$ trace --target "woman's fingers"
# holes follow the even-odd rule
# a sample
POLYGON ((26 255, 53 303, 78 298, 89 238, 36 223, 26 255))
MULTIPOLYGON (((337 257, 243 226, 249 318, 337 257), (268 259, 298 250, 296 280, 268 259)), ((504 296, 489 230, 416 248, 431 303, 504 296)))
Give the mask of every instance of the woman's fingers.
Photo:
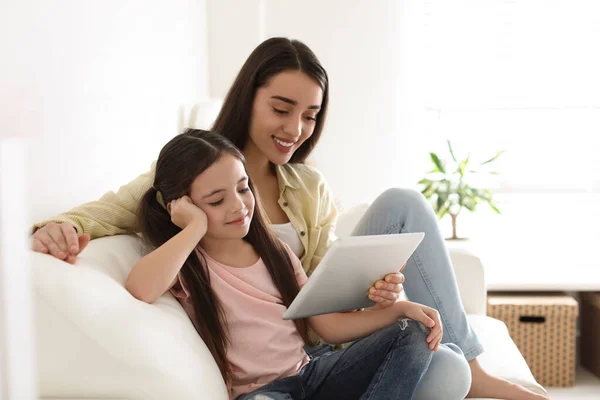
POLYGON ((59 225, 66 244, 66 251, 70 253, 71 255, 75 255, 79 253, 79 243, 77 235, 77 232, 74 227, 69 224, 63 223, 59 225))
POLYGON ((33 239, 34 239, 34 245, 36 244, 35 239, 42 245, 37 244, 37 248, 44 248, 53 256, 59 259, 64 260, 68 253, 62 251, 50 235, 47 228, 45 227, 35 232, 33 239))
POLYGON ((86 246, 89 241, 89 236, 84 235, 83 242, 77 237, 77 232, 73 226, 67 223, 51 223, 38 230, 33 234, 32 241, 32 249, 37 252, 48 254, 48 253, 56 258, 72 263, 75 263, 75 256, 86 246))
POLYGON ((61 228, 59 226, 54 229, 49 229, 48 234, 53 241, 59 248, 59 253, 58 257, 62 259, 66 258, 69 253, 66 240, 65 239, 61 228))
POLYGON ((78 237, 78 245, 79 249, 77 254, 81 253, 87 246, 89 243, 91 239, 89 235, 85 234, 83 234, 78 237))
POLYGON ((39 239, 33 238, 32 241, 32 250, 35 250, 33 251, 43 253, 47 254, 48 253, 48 249, 47 248, 39 239))

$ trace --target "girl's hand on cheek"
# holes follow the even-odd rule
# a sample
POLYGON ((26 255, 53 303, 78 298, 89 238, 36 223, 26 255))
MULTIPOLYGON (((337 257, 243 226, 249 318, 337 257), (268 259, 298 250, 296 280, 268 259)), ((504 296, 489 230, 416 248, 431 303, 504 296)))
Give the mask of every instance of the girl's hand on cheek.
POLYGON ((182 229, 194 224, 202 231, 202 234, 206 233, 208 223, 206 214, 199 207, 194 204, 189 196, 185 196, 167 203, 167 209, 171 216, 171 221, 177 226, 182 229))

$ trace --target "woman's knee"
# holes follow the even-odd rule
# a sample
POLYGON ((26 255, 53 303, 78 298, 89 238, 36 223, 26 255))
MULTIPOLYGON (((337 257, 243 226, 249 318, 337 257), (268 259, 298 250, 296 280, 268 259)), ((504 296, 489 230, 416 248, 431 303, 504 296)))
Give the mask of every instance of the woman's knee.
POLYGON ((416 190, 404 188, 390 188, 384 192, 374 201, 373 205, 382 210, 388 210, 393 211, 401 208, 415 212, 413 211, 429 210, 431 207, 423 194, 416 190))
POLYGON ((469 365, 462 352, 455 344, 445 344, 440 346, 438 350, 433 356, 429 368, 419 386, 415 395, 415 399, 420 400, 434 400, 438 399, 449 400, 461 400, 465 398, 471 386, 471 373, 469 365))

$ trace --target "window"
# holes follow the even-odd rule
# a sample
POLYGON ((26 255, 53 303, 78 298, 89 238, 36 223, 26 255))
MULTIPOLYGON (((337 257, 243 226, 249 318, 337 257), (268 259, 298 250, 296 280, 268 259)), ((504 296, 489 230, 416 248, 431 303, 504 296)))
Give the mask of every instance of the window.
POLYGON ((457 148, 486 156, 502 149, 508 150, 499 166, 501 173, 496 192, 514 193, 600 193, 600 165, 597 154, 600 149, 600 53, 597 49, 600 42, 600 2, 592 0, 430 0, 425 2, 424 33, 426 129, 429 136, 441 142, 446 137, 450 138, 457 148))

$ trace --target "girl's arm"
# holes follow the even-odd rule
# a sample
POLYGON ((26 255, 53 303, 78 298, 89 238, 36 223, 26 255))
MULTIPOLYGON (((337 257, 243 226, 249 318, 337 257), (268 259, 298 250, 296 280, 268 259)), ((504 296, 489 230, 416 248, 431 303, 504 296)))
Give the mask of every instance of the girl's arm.
POLYGON ((399 318, 408 318, 422 323, 432 330, 427 339, 431 349, 436 350, 442 339, 443 331, 439 313, 435 309, 416 303, 408 301, 400 301, 389 307, 379 310, 371 310, 346 313, 332 313, 308 318, 309 324, 322 339, 331 344, 337 344, 346 343, 369 335, 379 330, 398 322, 399 318))
POLYGON ((138 261, 129 274, 125 287, 135 298, 148 303, 153 303, 176 283, 177 276, 184 263, 206 232, 207 226, 206 216, 199 208, 194 205, 189 197, 185 196, 180 199, 172 201, 168 206, 170 210, 172 219, 175 224, 184 229, 158 248, 138 261))

